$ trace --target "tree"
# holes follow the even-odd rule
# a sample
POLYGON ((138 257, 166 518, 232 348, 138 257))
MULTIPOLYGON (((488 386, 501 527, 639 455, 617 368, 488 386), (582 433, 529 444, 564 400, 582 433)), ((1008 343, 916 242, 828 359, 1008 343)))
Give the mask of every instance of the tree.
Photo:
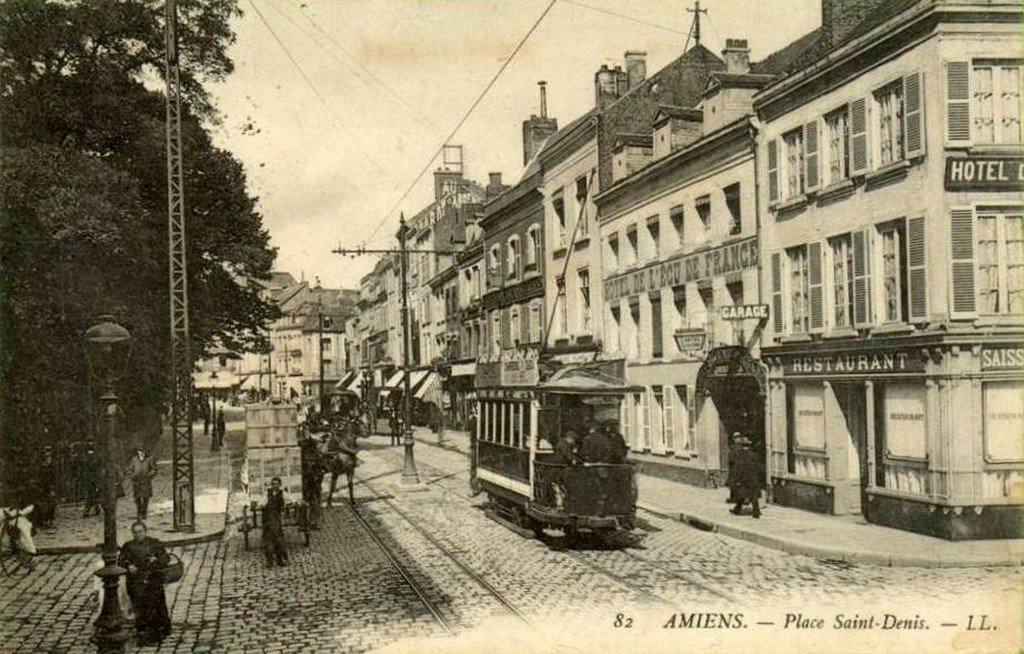
MULTIPOLYGON (((0 163, 0 376, 0 432, 5 443, 31 446, 49 439, 81 436, 90 403, 81 334, 100 313, 113 312, 133 334, 132 356, 123 393, 131 429, 153 431, 152 419, 169 397, 169 303, 167 283, 167 217, 165 143, 165 100, 158 83, 163 73, 163 1, 145 0, 82 0, 71 2, 10 1, 0 4, 0 163)), ((231 154, 214 146, 207 130, 218 118, 204 84, 223 78, 233 69, 225 50, 234 39, 229 20, 240 13, 234 0, 179 0, 179 54, 185 98, 183 119, 190 323, 196 357, 216 342, 237 350, 263 347, 263 330, 276 311, 259 297, 259 282, 268 278, 275 254, 253 197, 248 194, 243 167, 231 154)))

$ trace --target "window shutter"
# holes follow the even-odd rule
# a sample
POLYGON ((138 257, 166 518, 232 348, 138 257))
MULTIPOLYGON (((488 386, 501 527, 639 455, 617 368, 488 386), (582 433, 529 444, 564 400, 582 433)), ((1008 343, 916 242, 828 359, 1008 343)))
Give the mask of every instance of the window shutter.
POLYGON ((856 328, 867 327, 871 325, 872 318, 871 303, 871 278, 870 274, 871 254, 871 243, 870 232, 872 228, 854 232, 852 236, 854 277, 853 282, 854 310, 853 323, 856 328))
POLYGON ((781 335, 783 332, 783 326, 784 322, 783 318, 782 277, 781 252, 776 252, 772 254, 771 263, 772 289, 772 299, 773 329, 776 335, 781 335))
POLYGON ((805 170, 806 190, 811 191, 816 190, 820 184, 819 173, 819 156, 818 121, 814 120, 804 125, 803 136, 803 142, 805 150, 805 170))
POLYGON ((811 331, 820 330, 824 328, 824 319, 822 269, 822 244, 818 242, 808 244, 809 272, 810 327, 811 331))
POLYGON ((671 452, 675 452, 674 423, 674 411, 675 391, 673 387, 668 385, 663 386, 664 414, 663 422, 664 436, 663 440, 667 451, 671 452))
POLYGON ((627 394, 621 403, 621 417, 620 421, 624 440, 631 449, 636 449, 633 442, 632 417, 632 398, 627 394))
POLYGON ((946 140, 948 145, 963 146, 971 145, 970 71, 970 63, 966 61, 950 61, 945 63, 946 97, 946 140))
POLYGON ((907 220, 907 231, 908 294, 909 314, 911 322, 924 321, 928 319, 928 298, 927 294, 926 241, 925 217, 915 217, 907 220))
POLYGON ((862 175, 867 171, 869 163, 868 142, 868 115, 867 102, 865 98, 859 98, 850 103, 851 162, 853 175, 862 175))
POLYGON ((921 73, 914 73, 904 77, 903 83, 904 87, 904 126, 906 159, 922 156, 925 151, 925 143, 923 93, 923 77, 921 73))
POLYGON ((779 182, 778 159, 778 140, 774 139, 768 142, 767 154, 768 162, 768 171, 769 201, 777 201, 779 198, 779 182))
POLYGON ((972 207, 950 209, 951 221, 951 262, 952 304, 951 318, 968 318, 976 315, 975 265, 974 256, 975 243, 974 230, 974 217, 972 207))

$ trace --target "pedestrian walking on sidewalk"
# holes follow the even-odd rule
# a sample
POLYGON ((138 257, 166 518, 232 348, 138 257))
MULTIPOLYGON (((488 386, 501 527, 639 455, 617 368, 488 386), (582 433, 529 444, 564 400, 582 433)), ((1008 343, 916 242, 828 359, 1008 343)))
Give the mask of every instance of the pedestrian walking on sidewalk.
POLYGON ((747 502, 751 502, 754 519, 760 517, 760 509, 759 500, 764 478, 762 465, 748 438, 741 436, 737 439, 740 447, 736 454, 736 460, 732 470, 732 491, 737 505, 730 511, 738 516, 742 511, 743 505, 747 502))
POLYGON ((89 517, 92 513, 99 516, 106 486, 105 479, 105 469, 103 459, 95 450, 90 442, 80 465, 80 477, 84 486, 85 504, 82 517, 89 517))
POLYGON ((729 489, 729 496, 726 502, 732 504, 737 501, 734 486, 734 470, 736 461, 742 448, 740 441, 742 435, 738 430, 732 434, 729 445, 728 454, 728 463, 727 461, 728 470, 725 484, 729 489))
POLYGON ((391 435, 391 445, 400 445, 402 441, 402 421, 399 417, 396 409, 392 408, 389 417, 389 424, 391 435))
POLYGON ((152 493, 152 481, 157 473, 156 463, 148 453, 141 448, 137 448, 136 453, 130 460, 128 468, 128 475, 132 483, 133 494, 137 511, 137 521, 145 520, 148 516, 148 506, 152 493))
POLYGON ((170 563, 170 558, 162 544, 157 540, 148 536, 146 525, 140 521, 132 525, 133 538, 122 546, 118 561, 118 565, 127 570, 127 589, 134 613, 138 645, 143 646, 159 643, 170 634, 171 624, 164 592, 162 570, 170 563))
POLYGON ((204 436, 208 435, 211 419, 210 410, 208 405, 204 401, 202 405, 203 407, 203 432, 204 436))
POLYGON ((226 428, 225 421, 223 413, 223 409, 219 409, 217 413, 215 433, 215 438, 216 450, 220 450, 223 444, 226 428))
POLYGON ((288 566, 288 555, 285 548, 283 524, 283 514, 285 503, 285 495, 280 477, 274 477, 271 481, 271 486, 267 492, 267 501, 263 511, 263 544, 267 567, 272 567, 275 563, 280 566, 288 566))

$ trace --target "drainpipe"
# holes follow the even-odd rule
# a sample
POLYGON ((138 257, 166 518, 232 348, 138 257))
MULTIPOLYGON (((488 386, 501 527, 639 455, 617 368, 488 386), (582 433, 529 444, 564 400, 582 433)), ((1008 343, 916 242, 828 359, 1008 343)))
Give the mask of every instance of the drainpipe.
MULTIPOLYGON (((757 283, 759 301, 764 302, 765 298, 763 290, 763 273, 764 269, 763 244, 760 207, 760 180, 758 152, 758 135, 761 126, 756 114, 750 118, 750 129, 755 169, 754 180, 755 204, 755 232, 759 248, 757 283)), ((758 362, 765 369, 764 410, 765 449, 765 471, 764 478, 766 486, 766 504, 773 502, 773 488, 770 482, 772 457, 771 408, 768 377, 766 367, 762 362, 758 362)), ((763 338, 763 329, 758 334, 759 338, 763 338)))

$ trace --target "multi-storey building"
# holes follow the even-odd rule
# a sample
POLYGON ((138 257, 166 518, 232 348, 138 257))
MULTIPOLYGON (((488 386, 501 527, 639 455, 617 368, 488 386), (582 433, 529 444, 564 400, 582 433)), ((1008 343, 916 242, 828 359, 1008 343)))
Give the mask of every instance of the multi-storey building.
POLYGON ((626 359, 626 382, 635 388, 623 401, 621 427, 633 457, 647 472, 700 485, 722 482, 728 466, 729 437, 738 430, 763 445, 764 419, 763 377, 758 362, 758 319, 724 320, 728 307, 758 305, 760 300, 754 151, 756 128, 751 115, 753 93, 769 81, 783 54, 751 66, 746 41, 729 39, 723 54, 724 66, 708 67, 704 88, 684 106, 660 105, 646 131, 621 135, 611 152, 611 184, 597 196, 603 269, 605 356, 626 359))
POLYGON ((1024 230, 1021 201, 1021 5, 1017 2, 954 0, 908 0, 881 2, 823 1, 823 25, 799 67, 758 93, 755 106, 762 125, 760 143, 763 285, 772 307, 771 327, 762 351, 768 366, 771 482, 775 502, 828 513, 860 513, 869 521, 952 539, 1019 536, 1024 459, 1021 448, 1024 291, 1024 230))

